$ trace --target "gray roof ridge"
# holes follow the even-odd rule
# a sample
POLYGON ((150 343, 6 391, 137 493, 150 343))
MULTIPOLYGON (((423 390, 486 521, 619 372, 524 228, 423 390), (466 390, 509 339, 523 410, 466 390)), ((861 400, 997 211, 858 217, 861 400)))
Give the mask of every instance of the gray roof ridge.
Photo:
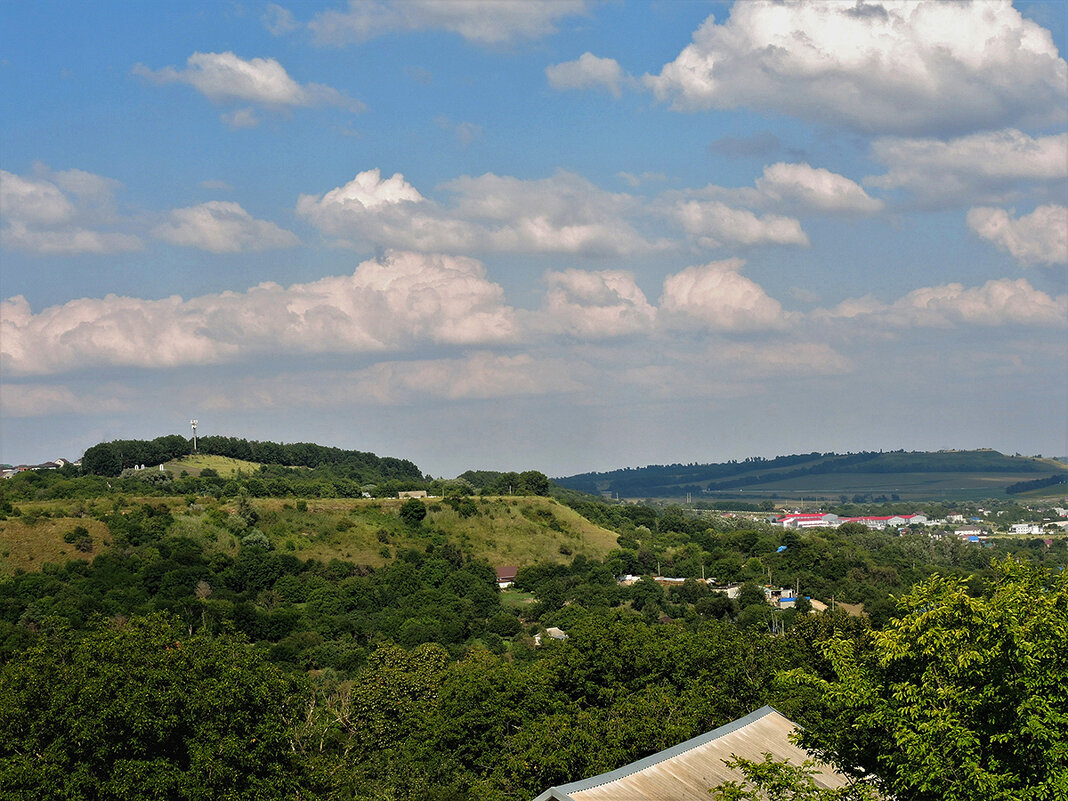
POLYGON ((681 743, 608 772, 566 784, 552 787, 536 797, 533 801, 575 801, 569 793, 587 790, 621 779, 678 756, 688 751, 732 733, 773 713, 781 716, 780 712, 770 705, 765 705, 757 710, 706 733, 694 737, 681 743))

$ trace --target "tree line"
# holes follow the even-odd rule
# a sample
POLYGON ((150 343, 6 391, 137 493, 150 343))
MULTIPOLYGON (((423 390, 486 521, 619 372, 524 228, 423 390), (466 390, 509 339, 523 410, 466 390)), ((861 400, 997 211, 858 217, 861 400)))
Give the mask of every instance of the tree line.
MULTIPOLYGON (((280 443, 222 436, 207 436, 197 439, 197 451, 204 454, 221 456, 271 465, 311 468, 329 466, 346 473, 381 479, 423 479, 419 468, 409 460, 378 456, 372 453, 306 443, 280 443)), ((82 471, 91 474, 117 477, 123 470, 140 465, 154 466, 192 453, 192 441, 179 435, 168 435, 149 440, 118 440, 94 445, 87 449, 82 459, 82 471)))

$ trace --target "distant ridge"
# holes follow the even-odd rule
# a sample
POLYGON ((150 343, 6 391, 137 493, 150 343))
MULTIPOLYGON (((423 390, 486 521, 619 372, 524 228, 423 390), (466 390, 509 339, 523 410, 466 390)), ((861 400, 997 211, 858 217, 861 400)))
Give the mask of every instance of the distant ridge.
POLYGON ((781 456, 770 459, 756 457, 722 463, 654 465, 603 472, 594 472, 553 479, 561 487, 597 494, 609 493, 626 498, 671 498, 691 495, 695 499, 751 495, 792 497, 803 492, 840 496, 888 494, 911 497, 945 497, 951 489, 977 497, 1003 494, 1008 486, 1021 482, 1024 474, 1049 476, 1068 471, 1068 464, 1040 457, 1011 456, 989 449, 965 451, 907 452, 812 453, 781 456))

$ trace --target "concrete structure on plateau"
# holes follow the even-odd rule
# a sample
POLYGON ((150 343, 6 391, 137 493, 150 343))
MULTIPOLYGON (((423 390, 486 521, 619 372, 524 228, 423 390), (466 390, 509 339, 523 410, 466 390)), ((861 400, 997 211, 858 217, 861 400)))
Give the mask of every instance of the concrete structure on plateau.
MULTIPOLYGON (((709 801, 709 789, 727 780, 741 780, 740 774, 727 768, 724 761, 733 755, 761 763, 766 752, 778 760, 789 759, 791 764, 799 765, 810 756, 787 738, 796 725, 769 705, 733 722, 668 749, 607 773, 548 789, 533 801, 709 801)), ((820 788, 833 789, 847 786, 848 778, 830 768, 824 767, 813 777, 820 788)))

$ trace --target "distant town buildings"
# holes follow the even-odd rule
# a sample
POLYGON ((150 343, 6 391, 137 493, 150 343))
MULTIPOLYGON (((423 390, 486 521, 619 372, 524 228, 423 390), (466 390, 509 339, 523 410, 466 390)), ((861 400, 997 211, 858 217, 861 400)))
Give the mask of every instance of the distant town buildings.
POLYGON ((827 513, 796 513, 781 516, 772 521, 773 525, 794 529, 802 529, 822 527, 834 527, 847 523, 859 523, 875 530, 880 530, 890 527, 898 527, 912 525, 928 525, 928 517, 920 514, 884 516, 839 517, 838 515, 827 513))

